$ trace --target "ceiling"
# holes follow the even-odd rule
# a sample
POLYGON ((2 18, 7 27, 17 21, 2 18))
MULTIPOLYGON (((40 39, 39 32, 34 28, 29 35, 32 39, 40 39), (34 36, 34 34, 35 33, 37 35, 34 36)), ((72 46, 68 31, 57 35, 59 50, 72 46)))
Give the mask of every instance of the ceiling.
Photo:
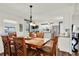
MULTIPOLYGON (((52 18, 56 12, 57 11, 62 10, 64 8, 72 6, 72 4, 66 3, 35 3, 30 5, 33 5, 32 12, 33 10, 33 20, 36 21, 40 21, 52 19, 52 18)), ((29 7, 30 3, 0 3, 0 13, 8 14, 14 16, 19 17, 23 19, 25 19, 23 18, 29 19, 29 14, 30 16, 29 11, 30 13, 30 8, 29 7)))

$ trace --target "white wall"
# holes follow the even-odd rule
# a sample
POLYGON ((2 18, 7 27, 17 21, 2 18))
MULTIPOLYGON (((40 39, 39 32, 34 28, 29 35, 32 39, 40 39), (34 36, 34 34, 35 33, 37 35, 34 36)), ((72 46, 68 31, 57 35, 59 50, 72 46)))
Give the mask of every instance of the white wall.
MULTIPOLYGON (((72 53, 72 51, 71 47, 72 43, 70 42, 72 42, 71 35, 71 27, 72 21, 72 17, 74 10, 73 6, 68 7, 64 8, 63 8, 59 10, 56 10, 54 14, 52 15, 55 17, 59 17, 60 16, 64 18, 62 19, 52 19, 51 22, 59 23, 57 22, 62 21, 63 21, 62 26, 61 24, 62 27, 60 29, 61 34, 63 32, 65 32, 65 29, 70 29, 70 38, 63 37, 59 37, 58 42, 58 48, 62 51, 63 51, 67 52, 72 53)), ((42 23, 43 23, 43 22, 42 21, 42 23)), ((44 23, 45 23, 45 22, 44 21, 44 23)))
POLYGON ((70 42, 72 42, 71 35, 71 30, 72 18, 73 13, 74 9, 73 6, 65 9, 65 13, 63 13, 64 17, 62 25, 62 28, 60 28, 61 31, 59 32, 65 32, 65 29, 70 29, 70 38, 63 37, 59 37, 58 46, 61 51, 65 51, 71 53, 72 53, 72 51, 71 47, 72 43, 70 42))

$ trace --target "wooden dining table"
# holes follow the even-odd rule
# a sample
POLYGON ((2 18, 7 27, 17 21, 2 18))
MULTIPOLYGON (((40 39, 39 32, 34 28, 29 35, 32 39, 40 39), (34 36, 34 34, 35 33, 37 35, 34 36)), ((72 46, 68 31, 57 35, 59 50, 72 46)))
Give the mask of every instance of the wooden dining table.
POLYGON ((38 47, 36 48, 41 48, 41 47, 44 43, 44 39, 42 38, 33 38, 29 40, 26 39, 25 42, 28 46, 28 44, 31 45, 38 47))
POLYGON ((47 46, 51 47, 51 41, 50 40, 52 39, 45 41, 45 39, 43 38, 33 38, 29 40, 26 39, 25 42, 27 45, 31 45, 36 47, 34 48, 42 48, 44 45, 47 46), (49 41, 50 41, 50 42, 49 43, 49 41))
POLYGON ((31 47, 36 49, 38 51, 32 54, 38 53, 36 54, 40 54, 40 51, 42 51, 42 49, 44 46, 44 45, 49 47, 53 46, 51 45, 51 41, 49 40, 47 40, 46 42, 44 38, 35 38, 28 40, 26 38, 25 42, 29 47, 30 49, 31 47))
MULTIPOLYGON (((44 42, 44 39, 42 38, 32 38, 28 40, 27 41, 27 37, 25 41, 25 42, 28 47, 28 48, 32 49, 36 49, 34 50, 36 51, 31 54, 33 55, 37 54, 36 50, 37 51, 39 52, 38 48, 40 48, 41 49, 44 42)), ((29 54, 29 51, 28 52, 29 54)))

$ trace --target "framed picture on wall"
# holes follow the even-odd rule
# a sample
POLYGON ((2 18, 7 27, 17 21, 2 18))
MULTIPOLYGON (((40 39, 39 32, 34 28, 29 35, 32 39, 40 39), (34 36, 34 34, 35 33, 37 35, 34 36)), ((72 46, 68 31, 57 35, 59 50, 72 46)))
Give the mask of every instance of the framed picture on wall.
POLYGON ((19 24, 19 31, 22 32, 23 30, 23 24, 19 24))

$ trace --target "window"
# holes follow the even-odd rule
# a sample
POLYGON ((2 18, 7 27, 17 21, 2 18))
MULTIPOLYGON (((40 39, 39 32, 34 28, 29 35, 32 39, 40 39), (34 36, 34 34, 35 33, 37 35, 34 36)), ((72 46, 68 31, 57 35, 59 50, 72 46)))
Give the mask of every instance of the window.
POLYGON ((7 34, 12 32, 16 32, 16 25, 15 21, 10 21, 12 20, 8 21, 10 20, 4 20, 4 33, 7 34))

